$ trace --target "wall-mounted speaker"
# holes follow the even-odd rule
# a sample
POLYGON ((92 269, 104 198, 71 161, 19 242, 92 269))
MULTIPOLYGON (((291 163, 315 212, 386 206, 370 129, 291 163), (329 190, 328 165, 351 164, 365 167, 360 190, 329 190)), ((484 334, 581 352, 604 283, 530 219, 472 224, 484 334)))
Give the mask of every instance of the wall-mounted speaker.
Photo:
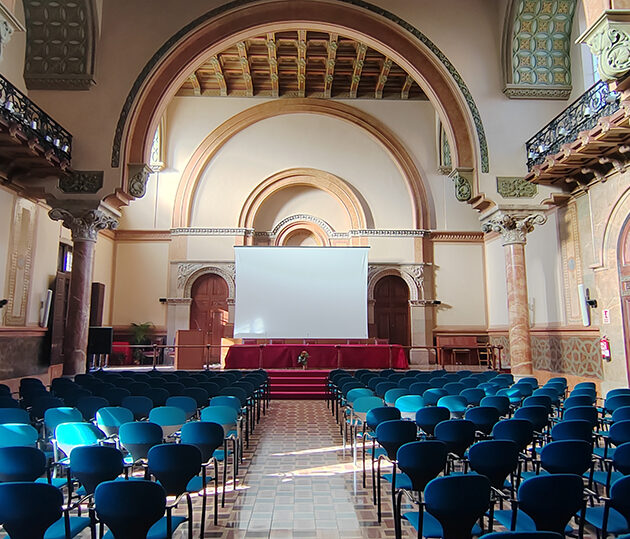
POLYGON ((587 295, 587 290, 583 284, 578 284, 578 293, 580 309, 581 310, 582 322, 585 327, 590 326, 591 322, 590 317, 590 308, 587 295))
POLYGON ((52 289, 47 289, 44 300, 42 302, 42 308, 40 309, 39 326, 42 327, 47 327, 48 325, 49 317, 51 308, 53 293, 52 289))

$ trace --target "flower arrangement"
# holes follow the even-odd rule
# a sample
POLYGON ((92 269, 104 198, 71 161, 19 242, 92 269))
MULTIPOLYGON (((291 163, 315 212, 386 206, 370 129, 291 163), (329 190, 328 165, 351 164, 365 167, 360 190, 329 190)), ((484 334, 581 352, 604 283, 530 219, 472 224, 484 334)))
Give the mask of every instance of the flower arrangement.
POLYGON ((308 368, 307 367, 309 355, 307 351, 303 350, 299 355, 297 359, 298 366, 299 364, 304 369, 308 368))

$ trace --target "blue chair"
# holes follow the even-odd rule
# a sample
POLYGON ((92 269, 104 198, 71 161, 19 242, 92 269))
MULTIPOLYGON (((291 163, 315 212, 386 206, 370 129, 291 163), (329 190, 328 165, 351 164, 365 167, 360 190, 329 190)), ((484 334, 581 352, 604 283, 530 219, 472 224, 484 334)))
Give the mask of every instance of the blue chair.
POLYGON ((625 476, 616 481, 610 488, 610 496, 605 501, 603 506, 586 508, 585 513, 585 520, 596 529, 599 538, 599 533, 601 530, 601 537, 606 538, 609 533, 617 536, 621 534, 625 534, 630 533, 630 476, 625 476))
MULTIPOLYGON (((435 478, 445 469, 447 457, 447 449, 445 443, 435 440, 426 440, 422 441, 410 442, 401 446, 398 450, 397 455, 398 466, 403 474, 410 479, 405 488, 399 484, 394 510, 395 532, 397 538, 401 536, 401 503, 403 494, 407 491, 416 492, 418 501, 422 503, 422 494, 428 482, 435 478)), ((412 523, 418 519, 418 513, 408 512, 403 516, 412 523)))
MULTIPOLYGON (((170 395, 168 391, 161 387, 153 387, 146 392, 144 396, 150 398, 153 403, 153 407, 165 406, 167 400, 170 395)), ((126 398, 126 397, 121 400, 121 405, 126 398)))
POLYGON ((451 419, 440 423, 435 428, 435 437, 440 440, 446 443, 449 453, 449 459, 447 463, 447 473, 457 461, 464 460, 467 449, 474 443, 476 429, 473 422, 463 419, 451 419))
POLYGON ((377 450, 376 445, 375 431, 379 424, 385 421, 401 419, 401 413, 399 409, 395 407, 382 406, 370 409, 367 413, 363 425, 362 442, 362 458, 363 480, 363 487, 366 488, 366 467, 365 463, 366 449, 366 440, 371 438, 372 442, 371 457, 372 464, 371 468, 372 474, 372 480, 373 500, 376 500, 376 486, 374 461, 379 455, 384 453, 384 449, 381 448, 377 450))
POLYGON ((431 386, 429 382, 422 382, 417 380, 417 377, 409 386, 409 390, 410 394, 424 395, 427 390, 431 389, 431 386))
POLYGON ((458 395, 448 395, 440 398, 437 402, 437 406, 448 408, 451 413, 451 419, 459 418, 463 417, 465 412, 467 409, 467 402, 466 398, 458 395))
POLYGON ((495 407, 487 406, 478 406, 473 408, 469 408, 465 413, 464 418, 474 423, 476 429, 479 434, 479 437, 484 437, 490 435, 494 426, 500 419, 499 411, 495 407))
POLYGON ((4 447, 25 446, 36 447, 39 436, 37 430, 29 424, 2 424, 0 427, 0 448, 4 447))
POLYGON ((611 418, 612 424, 619 421, 630 420, 630 406, 623 406, 618 408, 612 413, 611 418))
POLYGON ((499 412, 500 416, 503 417, 510 415, 511 411, 509 398, 505 396, 490 395, 483 398, 480 402, 480 406, 492 406, 496 408, 499 412))
POLYGON ((34 482, 45 474, 47 467, 47 461, 46 456, 43 451, 35 447, 27 446, 14 446, 12 447, 0 447, 0 482, 34 482))
POLYGON ((610 446, 617 446, 630 441, 630 420, 616 422, 611 425, 607 435, 604 439, 604 447, 595 447, 593 451, 598 457, 606 459, 612 457, 615 451, 615 447, 610 446))
POLYGON ((383 398, 384 401, 387 406, 394 406, 397 399, 400 397, 411 394, 410 390, 405 388, 398 387, 389 390, 386 392, 383 398))
POLYGON ((422 535, 447 539, 465 539, 481 535, 481 528, 475 523, 482 518, 489 507, 491 487, 488 478, 479 475, 442 476, 432 480, 425 486, 424 505, 426 513, 420 512, 418 522, 412 522, 415 528, 422 531, 422 535), (427 520, 433 526, 427 526, 424 521, 427 520), (433 516, 434 520, 428 520, 427 515, 433 516))
POLYGON ((182 409, 185 413, 187 421, 194 417, 197 413, 197 404, 196 400, 191 397, 183 395, 178 396, 172 396, 168 398, 166 402, 166 406, 173 406, 182 409))
POLYGON ((0 395, 0 408, 20 408, 20 404, 19 401, 10 396, 6 395, 0 395))
POLYGON ((37 421, 43 419, 45 413, 48 409, 57 407, 64 406, 64 400, 46 393, 39 397, 33 399, 33 401, 30 410, 31 415, 34 421, 37 421))
MULTIPOLYGON (((202 460, 201 451, 194 445, 179 443, 181 444, 162 444, 152 447, 149 451, 147 460, 149 473, 155 477, 164 488, 167 496, 175 496, 177 500, 173 503, 174 507, 182 497, 186 498, 188 509, 188 537, 193 537, 193 519, 192 504, 190 492, 200 492, 203 499, 203 506, 206 506, 206 480, 205 469, 200 477, 202 470, 202 460)), ((202 519, 200 537, 203 537, 205 523, 202 519)), ((183 517, 174 517, 178 519, 183 517)))
POLYGON ((123 455, 120 450, 112 446, 80 446, 75 448, 70 452, 69 463, 69 477, 78 480, 82 487, 77 492, 78 496, 92 495, 99 484, 103 482, 113 480, 120 476, 124 470, 124 466, 123 455))
POLYGON ((0 483, 0 522, 11 539, 57 539, 72 538, 80 533, 91 524, 91 519, 86 517, 70 517, 69 510, 62 510, 63 496, 60 490, 53 486, 45 483, 17 482, 0 483))
POLYGON ((553 441, 564 440, 583 440, 593 444, 593 428, 591 423, 586 420, 577 419, 573 420, 569 419, 565 419, 552 427, 551 432, 551 438, 553 441))
POLYGON ((46 439, 53 436, 58 425, 65 423, 78 423, 83 421, 83 417, 81 413, 76 407, 65 407, 52 408, 45 411, 44 418, 44 438, 46 439))
POLYGON ((463 396, 467 401, 469 406, 480 406, 482 399, 486 398, 485 391, 476 387, 472 388, 467 388, 460 392, 460 396, 463 396))
POLYGON ((146 421, 141 422, 131 422, 121 425, 118 433, 120 444, 131 455, 130 463, 132 464, 146 460, 150 448, 163 442, 163 432, 160 425, 146 421))
POLYGON ((434 406, 419 409, 416 413, 415 421, 417 426, 428 436, 433 437, 436 425, 443 421, 450 420, 450 412, 447 408, 434 406))
MULTIPOLYGON (((501 491, 506 483, 508 476, 513 476, 518 472, 519 464, 519 448, 515 442, 507 440, 487 440, 475 443, 469 449, 468 454, 469 464, 472 471, 488 478, 492 487, 497 491, 501 491)), ((490 522, 492 522, 492 515, 494 507, 494 497, 492 497, 492 503, 490 509, 490 522)), ((508 483, 513 486, 513 480, 508 483)))
POLYGON ((512 510, 505 510, 495 511, 494 516, 498 523, 513 531, 551 531, 564 535, 569 522, 574 515, 581 511, 582 515, 579 525, 579 538, 583 533, 585 501, 584 496, 584 487, 582 479, 579 475, 569 474, 553 474, 536 476, 523 481, 518 490, 518 498, 517 503, 513 503, 512 510))
POLYGON ((620 479, 625 476, 630 475, 630 442, 619 445, 616 449, 612 457, 611 462, 608 462, 605 470, 594 470, 592 480, 595 485, 600 484, 605 487, 606 496, 610 495, 610 486, 620 479))
POLYGON ((524 453, 533 441, 534 437, 534 431, 532 423, 525 419, 512 418, 502 420, 495 424, 492 431, 492 437, 497 440, 509 440, 515 442, 520 452, 524 453))
POLYGON ((103 397, 95 396, 89 396, 78 399, 76 406, 79 410, 86 421, 93 421, 96 416, 96 412, 100 409, 111 405, 109 401, 103 397))
POLYGON ((233 407, 217 405, 215 406, 208 406, 200 411, 201 421, 215 422, 223 426, 225 443, 224 444, 225 457, 227 460, 228 454, 227 442, 230 441, 232 446, 233 464, 233 469, 235 476, 238 475, 238 464, 242 455, 241 438, 239 433, 241 422, 238 412, 233 407))
POLYGON ((560 440, 551 442, 544 446, 540 453, 540 460, 537 464, 539 468, 534 472, 522 472, 523 479, 548 474, 572 474, 581 476, 586 474, 589 479, 589 485, 592 471, 592 444, 582 440, 560 440))
POLYGON ((533 395, 525 398, 522 403, 522 407, 533 406, 544 406, 547 410, 548 415, 551 415, 553 411, 553 402, 551 398, 547 395, 540 394, 538 395, 533 395))
POLYGON ((121 401, 121 406, 130 410, 133 414, 134 420, 142 420, 148 418, 150 412, 154 405, 152 399, 147 396, 127 396, 121 401))
POLYGON ((426 390, 422 395, 426 406, 436 406, 440 398, 441 398, 447 395, 447 391, 440 387, 441 388, 431 388, 426 390))
POLYGON ((386 453, 378 456, 376 473, 377 483, 377 509, 378 521, 381 522, 381 477, 391 482, 392 486, 392 506, 395 506, 395 493, 397 477, 396 470, 396 458, 398 449, 404 444, 413 441, 417 440, 417 428, 414 422, 401 419, 397 420, 382 421, 377 427, 375 434, 376 440, 381 447, 385 450, 386 453), (383 460, 389 460, 393 465, 393 473, 389 474, 381 475, 381 467, 383 460))
MULTIPOLYGON (((583 420, 588 421, 593 430, 598 425, 599 421, 598 410, 594 407, 589 405, 587 406, 575 406, 564 410, 563 415, 563 420, 583 420)), ((630 407, 627 408, 630 412, 630 407)), ((630 419, 630 414, 627 418, 630 419)))
POLYGON ((565 399, 562 406, 564 412, 569 409, 578 406, 592 406, 594 401, 591 399, 589 395, 573 395, 565 399))
POLYGON ((446 384, 442 387, 448 392, 448 395, 459 395, 462 391, 466 389, 466 385, 459 383, 461 382, 450 382, 446 384))
POLYGON ((484 539, 489 538, 495 538, 500 539, 504 538, 519 539, 563 539, 564 536, 554 532, 546 531, 514 532, 516 531, 505 531, 503 532, 496 532, 484 535, 484 539))
POLYGON ((74 423, 62 423, 58 425, 55 431, 53 442, 54 459, 56 463, 63 463, 65 460, 61 453, 67 458, 75 447, 87 445, 98 445, 106 437, 104 433, 94 425, 90 423, 78 422, 74 423))
POLYGON ((166 508, 166 492, 161 485, 150 481, 140 480, 136 481, 112 481, 101 483, 96 489, 94 496, 95 508, 99 521, 107 526, 115 539, 126 539, 150 537, 157 539, 164 539, 172 537, 172 533, 180 524, 184 522, 185 518, 172 516, 172 507, 166 508), (166 518, 163 514, 167 510, 166 518))
POLYGON ((186 413, 180 408, 172 406, 165 406, 152 409, 149 414, 149 421, 157 424, 162 427, 164 438, 172 437, 175 433, 179 431, 181 427, 186 421, 186 413))
MULTIPOLYGON (((212 481, 212 476, 207 476, 207 469, 210 464, 213 464, 214 474, 214 486, 215 490, 214 501, 214 524, 217 525, 218 521, 218 491, 219 485, 218 478, 219 474, 218 465, 218 460, 223 461, 222 502, 222 507, 224 506, 226 485, 227 481, 227 460, 225 451, 220 450, 224 443, 224 431, 222 426, 212 422, 197 421, 187 423, 182 427, 181 436, 181 442, 185 444, 193 445, 201 451, 203 472, 206 474, 205 481, 212 481)), ((205 503, 202 507, 202 512, 201 521, 205 521, 206 508, 205 503)), ((236 483, 236 477, 234 477, 234 486, 236 483)))
POLYGON ((538 436, 540 438, 547 429, 549 424, 549 416, 547 408, 543 406, 525 406, 527 407, 522 407, 516 410, 513 417, 517 419, 525 419, 531 422, 535 432, 538 436))
POLYGON ((419 395, 405 395, 397 399, 394 406, 399 409, 401 414, 401 419, 415 419, 417 411, 425 406, 424 398, 419 395))
POLYGON ((133 414, 128 408, 122 407, 111 407, 107 406, 99 409, 96 413, 96 423, 99 429, 103 431, 108 437, 117 436, 121 425, 135 420, 133 414))
POLYGON ((14 423, 29 424, 30 422, 30 417, 27 411, 23 409, 19 408, 0 408, 0 424, 14 423))

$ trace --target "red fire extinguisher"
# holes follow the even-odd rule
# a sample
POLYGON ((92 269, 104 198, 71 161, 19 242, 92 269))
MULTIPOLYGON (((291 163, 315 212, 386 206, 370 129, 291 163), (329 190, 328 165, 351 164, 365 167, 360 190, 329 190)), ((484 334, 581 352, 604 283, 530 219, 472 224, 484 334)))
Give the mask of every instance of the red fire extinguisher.
POLYGON ((601 337, 600 341, 600 345, 601 353, 603 360, 607 361, 611 361, 611 358, 610 343, 609 339, 605 335, 601 337))

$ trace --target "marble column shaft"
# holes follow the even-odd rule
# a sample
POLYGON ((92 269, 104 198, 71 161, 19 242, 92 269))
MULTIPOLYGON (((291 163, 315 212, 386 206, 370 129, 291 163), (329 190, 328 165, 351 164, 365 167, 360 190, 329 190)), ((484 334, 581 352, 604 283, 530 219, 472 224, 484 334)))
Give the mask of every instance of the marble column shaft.
POLYGON ((509 329, 510 356, 512 373, 519 375, 532 374, 532 358, 529 327, 529 317, 524 243, 511 243, 504 246, 505 256, 509 329))

